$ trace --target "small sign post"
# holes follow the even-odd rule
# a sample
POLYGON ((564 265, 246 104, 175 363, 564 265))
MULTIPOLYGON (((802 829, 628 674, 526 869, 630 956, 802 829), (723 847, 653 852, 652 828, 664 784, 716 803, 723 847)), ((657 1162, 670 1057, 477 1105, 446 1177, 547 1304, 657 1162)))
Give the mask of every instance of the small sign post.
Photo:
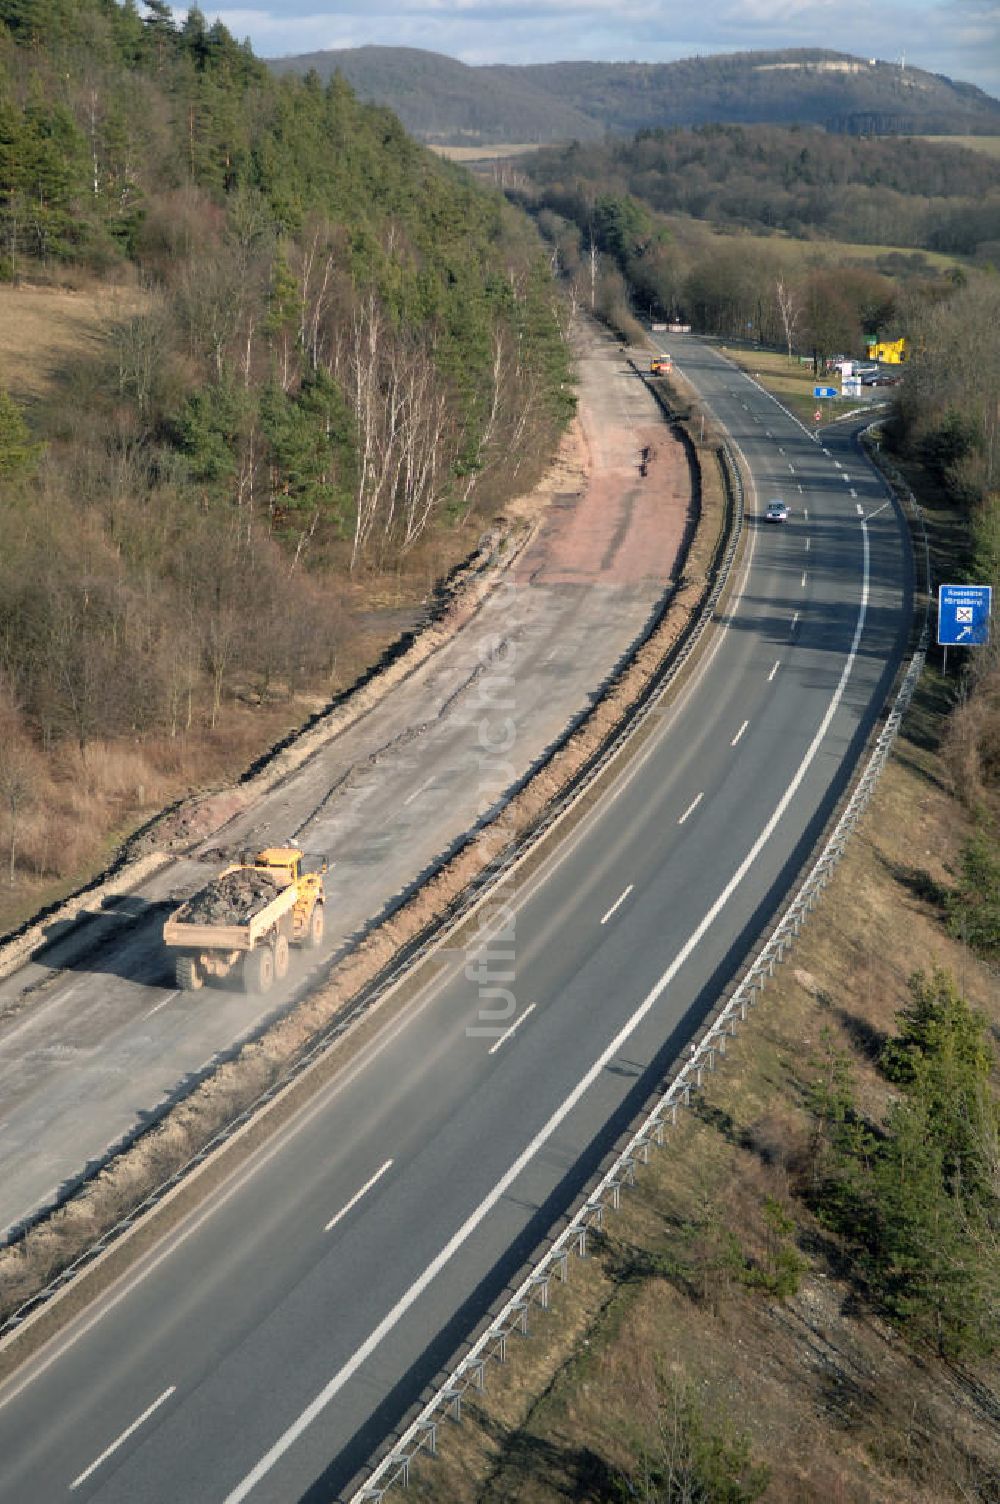
POLYGON ((992 587, 988 585, 969 585, 943 584, 939 587, 937 641, 943 648, 943 672, 947 672, 947 646, 974 646, 987 644, 989 637, 992 596, 992 587))

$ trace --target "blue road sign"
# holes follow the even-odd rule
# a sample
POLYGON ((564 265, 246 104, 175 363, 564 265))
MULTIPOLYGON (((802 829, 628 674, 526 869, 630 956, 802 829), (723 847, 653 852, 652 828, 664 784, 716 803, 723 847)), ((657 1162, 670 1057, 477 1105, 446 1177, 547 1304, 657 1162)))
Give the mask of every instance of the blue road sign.
POLYGON ((992 587, 985 585, 965 585, 941 584, 939 588, 937 644, 970 646, 985 644, 989 638, 992 587))
POLYGON ((838 394, 836 388, 827 386, 814 386, 813 391, 814 398, 835 398, 838 394))

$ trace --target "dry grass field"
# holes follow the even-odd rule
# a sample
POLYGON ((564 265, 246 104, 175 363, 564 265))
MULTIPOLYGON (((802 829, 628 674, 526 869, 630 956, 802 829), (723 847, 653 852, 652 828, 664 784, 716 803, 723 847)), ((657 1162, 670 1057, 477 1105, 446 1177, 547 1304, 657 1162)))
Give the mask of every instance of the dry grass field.
POLYGON ((530 143, 526 144, 485 144, 462 146, 430 145, 429 149, 438 155, 455 162, 464 163, 502 159, 519 156, 541 150, 546 143, 530 143))
POLYGON ((19 401, 28 403, 48 393, 60 371, 77 356, 97 353, 109 329, 140 311, 146 303, 145 294, 134 288, 97 287, 90 291, 71 291, 55 288, 0 285, 0 383, 19 401))
POLYGON ((926 140, 935 144, 959 146, 995 157, 1000 157, 1000 136, 973 135, 965 136, 944 136, 926 135, 915 139, 926 140))

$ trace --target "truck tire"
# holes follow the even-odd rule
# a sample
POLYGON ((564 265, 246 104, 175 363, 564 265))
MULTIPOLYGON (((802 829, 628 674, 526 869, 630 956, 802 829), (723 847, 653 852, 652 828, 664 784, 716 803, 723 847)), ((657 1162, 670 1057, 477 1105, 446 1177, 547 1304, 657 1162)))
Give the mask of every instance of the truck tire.
POLYGON ((178 955, 175 962, 175 986, 182 991, 192 991, 199 990, 204 984, 204 979, 199 970, 197 961, 194 957, 183 955, 178 955))
POLYGON ((275 941, 273 956, 274 980, 281 981, 288 975, 290 955, 288 937, 283 933, 279 933, 275 941))
POLYGON ((266 994, 270 989, 274 980, 274 957, 270 947, 264 944, 249 952, 245 958, 243 965, 243 975, 244 991, 249 994, 266 994))
POLYGON ((316 949, 321 945, 324 933, 324 910, 322 905, 317 903, 314 907, 308 924, 305 943, 309 948, 316 949))

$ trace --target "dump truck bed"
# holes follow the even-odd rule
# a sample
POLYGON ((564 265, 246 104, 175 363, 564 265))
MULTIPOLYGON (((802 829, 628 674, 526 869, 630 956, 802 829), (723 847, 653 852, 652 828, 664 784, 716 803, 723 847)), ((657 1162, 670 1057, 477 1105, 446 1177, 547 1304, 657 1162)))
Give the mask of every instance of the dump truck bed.
POLYGON ((223 950, 227 951, 250 950, 296 905, 297 891, 294 883, 281 888, 271 879, 247 869, 233 868, 224 873, 177 909, 164 924, 163 938, 166 945, 197 951, 223 950), (232 916, 227 922, 220 922, 227 914, 232 916))

